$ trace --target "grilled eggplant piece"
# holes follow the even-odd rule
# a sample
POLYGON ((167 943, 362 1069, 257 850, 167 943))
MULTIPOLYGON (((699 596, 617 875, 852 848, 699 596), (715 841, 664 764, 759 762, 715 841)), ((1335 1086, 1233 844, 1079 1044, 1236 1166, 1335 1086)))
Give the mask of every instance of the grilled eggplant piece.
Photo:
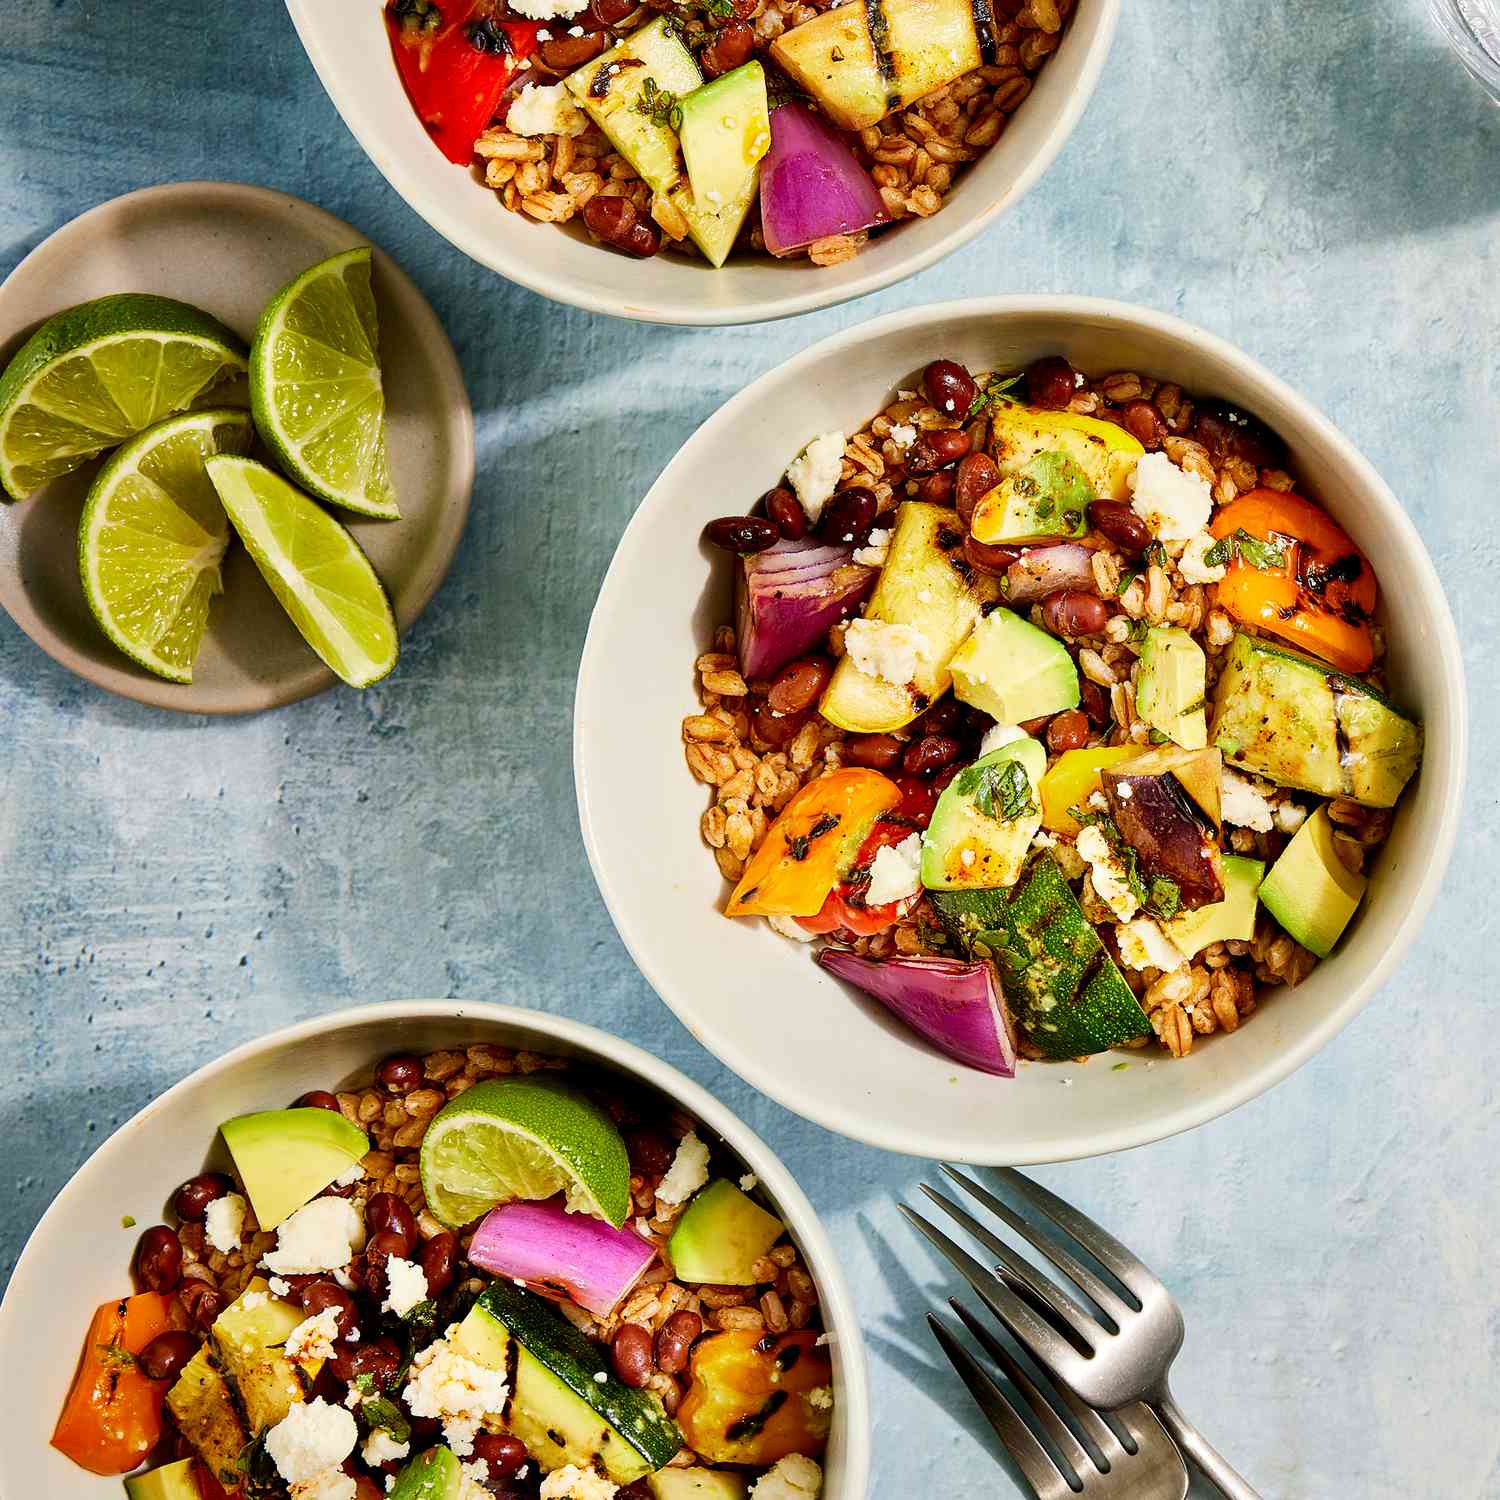
POLYGON ((1224 900, 1223 873, 1217 831, 1221 761, 1217 751, 1155 751, 1100 771, 1100 782, 1119 835, 1136 853, 1141 874, 1148 880, 1168 880, 1176 886, 1181 909, 1193 909, 1224 900))
POLYGON ((853 132, 877 123, 887 115, 939 89, 996 56, 995 25, 990 0, 858 0, 823 13, 783 34, 771 45, 772 56, 838 126, 853 132))

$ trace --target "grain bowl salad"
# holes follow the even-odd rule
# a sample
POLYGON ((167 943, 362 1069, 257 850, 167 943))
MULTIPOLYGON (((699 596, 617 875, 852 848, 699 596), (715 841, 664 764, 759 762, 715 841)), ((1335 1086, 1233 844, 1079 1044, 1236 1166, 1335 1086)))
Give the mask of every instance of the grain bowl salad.
POLYGON ((52 1444, 86 1470, 123 1479, 132 1500, 489 1500, 816 1500, 836 1395, 817 1289, 773 1205, 739 1159, 651 1089, 560 1060, 476 1044, 465 1049, 384 1058, 364 1087, 306 1094, 291 1106, 228 1119, 220 1126, 225 1171, 206 1171, 174 1188, 169 1219, 142 1234, 133 1264, 138 1291, 96 1309, 52 1444))
POLYGON ((860 431, 813 434, 751 513, 711 522, 705 539, 735 555, 736 607, 695 665, 702 706, 682 723, 688 768, 715 794, 700 830, 730 888, 725 915, 763 921, 961 1063, 1011 1077, 1019 1059, 1068 1059, 1150 1045, 1184 1058, 1201 1035, 1236 1030, 1277 986, 1295 987, 1332 950, 1357 910, 1403 789, 1422 758, 1422 728, 1385 694, 1376 575, 1324 505, 1301 494, 1282 441, 1250 412, 1140 372, 1085 374, 1054 355, 1018 371, 974 371, 940 358, 860 431))
POLYGON ((541 223, 565 224, 579 216, 597 243, 642 259, 666 250, 723 265, 731 253, 796 258, 821 266, 841 265, 890 224, 938 213, 959 174, 996 142, 1066 30, 1075 0, 813 0, 385 0, 394 58, 413 108, 449 161, 475 167, 506 208, 541 223))

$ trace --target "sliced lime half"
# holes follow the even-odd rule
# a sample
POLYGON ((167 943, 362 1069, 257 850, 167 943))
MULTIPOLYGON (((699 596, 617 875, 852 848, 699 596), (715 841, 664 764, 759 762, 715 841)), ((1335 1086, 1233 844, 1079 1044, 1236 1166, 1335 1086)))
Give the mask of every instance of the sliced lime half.
POLYGON ((385 590, 355 538, 324 509, 269 468, 245 457, 210 458, 206 467, 224 510, 273 592, 308 643, 338 676, 354 687, 366 687, 388 675, 400 655, 397 627, 385 590))
POLYGON ((0 489, 16 500, 166 417, 196 404, 216 386, 246 372, 245 347, 232 331, 199 308, 152 294, 124 293, 81 304, 52 317, 23 345, 0 377, 0 489))
POLYGON ((152 672, 177 683, 191 683, 194 663, 207 624, 210 601, 223 590, 220 566, 230 535, 229 523, 203 465, 213 454, 245 454, 255 435, 246 410, 208 409, 173 416, 145 431, 119 449, 96 477, 86 500, 79 531, 80 570, 88 605, 106 634, 125 653, 152 672))
POLYGON ((384 397, 378 351, 378 322, 371 282, 371 249, 361 246, 314 265, 280 290, 262 313, 251 350, 251 397, 256 426, 287 474, 314 495, 359 514, 388 520, 400 516, 387 459, 384 397))
POLYGON ((569 1088, 547 1080, 519 1077, 480 1082, 456 1097, 435 1116, 423 1140, 420 1158, 421 1180, 429 1209, 444 1223, 461 1227, 503 1203, 545 1199, 564 1192, 568 1208, 622 1225, 630 1209, 630 1169, 627 1151, 618 1129, 604 1110, 569 1088))

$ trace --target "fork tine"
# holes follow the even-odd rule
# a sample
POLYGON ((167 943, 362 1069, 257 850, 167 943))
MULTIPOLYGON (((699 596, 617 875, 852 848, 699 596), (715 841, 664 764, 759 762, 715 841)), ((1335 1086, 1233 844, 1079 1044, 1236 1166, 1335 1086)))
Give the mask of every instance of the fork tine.
POLYGON ((987 1228, 942 1194, 924 1183, 919 1185, 923 1193, 998 1258, 1002 1271, 1042 1303, 1044 1309, 1052 1312, 1091 1349, 1103 1331, 1097 1320, 1053 1281, 1043 1275, 1029 1262, 987 1228))
POLYGON ((1150 1269, 1122 1244, 1090 1218, 1041 1185, 1012 1168, 1001 1168, 998 1175, 1017 1193, 1069 1234, 1085 1249, 1117 1276, 1131 1291, 1139 1291, 1132 1278, 1149 1283, 1148 1288, 1161 1285, 1150 1269))
POLYGON ((994 1380, 982 1368, 935 1314, 928 1313, 927 1320, 938 1343, 973 1396, 1004 1447, 1020 1468, 1040 1500, 1050 1500, 1073 1488, 1067 1479, 994 1380))
POLYGON ((1001 1219, 1076 1283, 1120 1327, 1133 1310, 1092 1271, 1065 1248, 1050 1241, 1029 1221, 980 1184, 945 1163, 940 1168, 948 1178, 1001 1219))
POLYGON ((1077 1351, 1051 1324, 1044 1321, 1032 1307, 971 1256, 905 1204, 897 1204, 899 1210, 965 1278, 991 1311, 1004 1322, 1041 1362, 1050 1367, 1080 1358, 1077 1351))
MULTIPOLYGON (((1055 1413, 1051 1405, 991 1331, 955 1299, 950 1299, 950 1305, 973 1336, 1027 1397, 1044 1422, 1055 1413), (1039 1401, 1046 1410, 1045 1414, 1038 1405, 1039 1401)), ((1061 1381, 1055 1381, 1055 1389, 1074 1416, 1088 1439, 1112 1462, 1126 1458, 1127 1454, 1117 1435, 1092 1407, 1083 1402, 1061 1381)), ((1060 1448, 1078 1473, 1082 1450, 1076 1458, 1062 1439, 1056 1439, 1060 1448)), ((1067 1438, 1076 1446, 1076 1438, 1068 1431, 1067 1438)))

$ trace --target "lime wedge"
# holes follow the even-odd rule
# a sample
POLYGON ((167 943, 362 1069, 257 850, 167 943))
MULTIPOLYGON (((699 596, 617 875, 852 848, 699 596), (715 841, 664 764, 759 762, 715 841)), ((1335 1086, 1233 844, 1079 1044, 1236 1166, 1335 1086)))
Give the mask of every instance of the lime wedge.
POLYGON ((248 411, 210 409, 173 416, 146 430, 117 451, 94 480, 86 500, 79 531, 80 570, 88 605, 108 637, 131 658, 157 675, 182 684, 192 682, 193 664, 206 627, 210 600, 222 591, 220 564, 230 537, 229 524, 203 466, 212 455, 247 452, 255 436, 248 411))
POLYGON ((255 563, 299 631, 331 670, 352 687, 366 687, 388 675, 400 655, 397 627, 385 590, 355 538, 328 513, 266 466, 240 456, 209 459, 206 468, 225 511, 255 563))
POLYGON ((314 265, 278 291, 261 315, 250 354, 252 408, 257 428, 287 474, 316 496, 357 513, 386 520, 400 516, 387 462, 384 397, 379 363, 377 314, 371 284, 371 249, 361 246, 314 265))
POLYGON ((191 407, 220 382, 246 373, 245 348, 233 332, 201 309, 161 296, 128 292, 81 304, 49 318, 17 353, 0 377, 0 490, 18 500, 169 415, 191 407))
POLYGON ((567 1208, 622 1225, 630 1209, 630 1166, 623 1138, 606 1112, 569 1088, 544 1080, 517 1077, 479 1083, 457 1096, 434 1117, 421 1146, 420 1172, 427 1205, 442 1222, 457 1227, 473 1222, 494 1207, 517 1200, 541 1200, 565 1192, 567 1208))

